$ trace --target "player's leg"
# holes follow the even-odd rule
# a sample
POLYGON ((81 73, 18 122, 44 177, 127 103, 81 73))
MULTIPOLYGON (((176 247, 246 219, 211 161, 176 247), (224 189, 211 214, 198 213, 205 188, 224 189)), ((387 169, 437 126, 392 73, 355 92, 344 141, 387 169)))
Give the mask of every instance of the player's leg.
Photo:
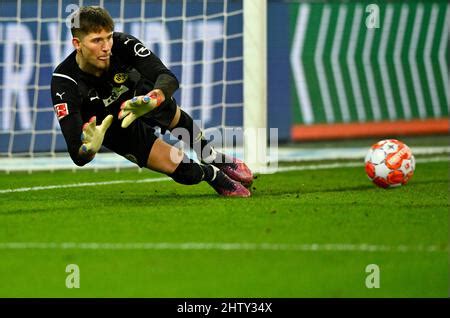
POLYGON ((189 136, 189 145, 196 153, 198 158, 205 163, 209 163, 217 167, 231 178, 242 183, 244 186, 249 187, 253 181, 253 177, 252 173, 245 163, 239 159, 230 157, 215 150, 205 138, 200 128, 194 122, 191 116, 177 106, 176 109, 175 114, 168 128, 172 132, 177 136, 177 129, 181 128, 186 130, 189 136))
POLYGON ((186 157, 184 153, 175 147, 168 144, 156 136, 154 128, 140 120, 136 120, 126 129, 121 128, 119 121, 114 121, 105 135, 103 145, 120 155, 140 166, 166 174, 179 183, 188 185, 200 183, 202 181, 208 182, 219 194, 227 196, 238 196, 243 197, 250 196, 250 192, 239 183, 232 180, 217 168, 213 166, 205 164, 199 164, 186 157))
POLYGON ((204 165, 200 165, 187 158, 181 150, 168 144, 161 139, 156 139, 149 154, 146 167, 152 170, 166 174, 173 178, 177 182, 183 184, 197 184, 204 180, 207 181, 212 181, 215 176, 215 171, 212 166, 204 165))
POLYGON ((250 193, 247 189, 237 182, 232 180, 217 168, 211 165, 205 164, 198 164, 188 157, 179 149, 168 144, 161 139, 157 139, 153 144, 147 162, 147 168, 160 172, 165 173, 178 183, 188 185, 198 184, 202 181, 207 181, 219 194, 227 196, 249 197, 250 193))

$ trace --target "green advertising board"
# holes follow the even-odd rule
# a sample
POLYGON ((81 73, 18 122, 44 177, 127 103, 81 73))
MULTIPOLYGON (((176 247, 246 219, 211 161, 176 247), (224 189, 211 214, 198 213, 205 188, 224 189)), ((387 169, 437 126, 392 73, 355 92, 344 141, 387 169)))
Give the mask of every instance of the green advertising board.
POLYGON ((290 3, 291 43, 290 61, 293 78, 292 86, 293 124, 309 125, 314 124, 353 123, 440 118, 448 117, 449 110, 448 55, 450 9, 446 1, 401 2, 395 1, 381 3, 365 2, 322 2, 290 3))

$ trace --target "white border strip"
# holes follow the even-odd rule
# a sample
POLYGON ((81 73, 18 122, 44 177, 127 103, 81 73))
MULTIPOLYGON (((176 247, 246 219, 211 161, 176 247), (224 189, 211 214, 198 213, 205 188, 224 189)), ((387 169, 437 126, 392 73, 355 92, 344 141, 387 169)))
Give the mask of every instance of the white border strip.
POLYGON ((305 124, 312 124, 314 121, 314 114, 312 110, 312 106, 309 94, 307 81, 304 69, 302 63, 302 54, 306 35, 310 9, 308 3, 303 5, 299 5, 295 33, 293 41, 290 59, 295 80, 294 82, 296 87, 300 108, 305 124))
POLYGON ((333 75, 335 80, 336 89, 343 122, 348 122, 351 120, 346 92, 344 85, 344 82, 340 65, 339 54, 341 52, 342 44, 343 31, 345 26, 347 15, 347 6, 340 6, 339 8, 337 24, 333 42, 332 46, 331 59, 331 66, 333 71, 333 75))
POLYGON ((318 38, 315 50, 314 62, 319 83, 320 94, 322 98, 327 123, 334 123, 335 119, 330 93, 327 76, 325 71, 325 67, 323 59, 326 42, 326 38, 328 33, 330 21, 331 11, 330 5, 325 5, 323 9, 321 18, 319 31, 318 38))
POLYGON ((387 5, 385 14, 384 25, 383 25, 378 56, 378 62, 381 72, 383 91, 384 89, 385 98, 387 106, 387 110, 389 115, 389 119, 393 120, 397 119, 397 115, 396 108, 394 100, 392 88, 392 84, 390 80, 388 68, 389 66, 386 60, 386 55, 388 43, 391 33, 391 28, 393 17, 394 10, 393 5, 387 5))
POLYGON ((403 3, 401 10, 399 21, 399 25, 397 29, 397 33, 396 35, 393 55, 394 57, 394 67, 396 74, 397 82, 401 98, 401 102, 403 113, 405 119, 409 119, 412 117, 410 100, 406 84, 405 75, 403 67, 402 55, 402 51, 404 47, 405 31, 407 26, 409 11, 408 5, 403 3))
POLYGON ((447 5, 446 9, 444 24, 441 36, 438 55, 439 57, 439 65, 444 85, 444 89, 446 99, 447 103, 447 107, 450 107, 450 100, 449 93, 448 89, 445 89, 449 87, 449 73, 447 65, 447 61, 446 50, 447 49, 450 24, 450 6, 447 5))
POLYGON ((379 121, 382 119, 378 94, 377 92, 371 58, 371 56, 373 49, 374 37, 376 31, 373 29, 368 29, 365 35, 364 46, 362 55, 363 57, 363 66, 367 84, 373 117, 374 121, 379 121))
POLYGON ((441 111, 440 104, 436 82, 436 77, 433 70, 432 47, 436 29, 438 16, 439 12, 439 7, 437 3, 433 4, 430 16, 430 20, 428 23, 428 28, 424 51, 424 61, 429 92, 431 97, 433 113, 435 118, 441 117, 441 111))
POLYGON ((362 28, 361 27, 363 11, 362 7, 360 5, 356 5, 355 10, 353 14, 353 18, 350 39, 346 57, 346 61, 351 79, 351 85, 355 100, 355 105, 359 121, 363 123, 366 119, 366 111, 364 105, 358 72, 358 67, 356 63, 356 59, 355 55, 358 39, 359 33, 362 28))
POLYGON ((415 246, 403 245, 389 246, 391 245, 375 245, 363 243, 359 244, 324 244, 320 243, 304 244, 263 243, 226 243, 192 242, 179 243, 163 242, 118 243, 101 242, 63 242, 59 243, 45 242, 5 242, 0 244, 0 250, 26 250, 31 249, 74 250, 213 250, 236 251, 246 250, 255 251, 287 251, 310 252, 415 252, 424 252, 428 253, 439 252, 448 252, 448 246, 428 245, 419 245, 415 246))
POLYGON ((76 81, 72 78, 66 75, 58 73, 53 73, 53 76, 60 77, 68 79, 72 81, 77 85, 78 85, 76 81))
POLYGON ((414 90, 417 102, 418 111, 420 118, 426 118, 427 115, 423 93, 423 90, 421 82, 421 77, 418 68, 417 56, 418 44, 423 21, 424 9, 424 5, 420 3, 417 5, 416 14, 414 20, 414 25, 411 38, 411 42, 410 47, 408 53, 408 59, 410 67, 413 83, 414 90))

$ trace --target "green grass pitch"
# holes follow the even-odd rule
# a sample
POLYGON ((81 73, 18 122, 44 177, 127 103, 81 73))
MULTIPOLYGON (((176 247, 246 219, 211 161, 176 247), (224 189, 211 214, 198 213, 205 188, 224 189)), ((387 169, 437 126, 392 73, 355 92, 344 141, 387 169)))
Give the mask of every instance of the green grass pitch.
MULTIPOLYGON (((253 197, 246 199, 219 198, 208 185, 182 186, 172 181, 149 183, 124 183, 18 192, 0 192, 0 297, 296 297, 448 297, 449 161, 418 163, 414 177, 406 187, 387 190, 376 188, 365 175, 363 166, 332 169, 293 171, 259 176, 254 184, 253 197), (66 288, 67 264, 78 264, 80 288, 66 288), (367 288, 366 280, 371 273, 365 272, 368 264, 376 264, 379 269, 379 288, 367 288), (69 248, 61 248, 64 242, 78 243, 69 248), (168 244, 155 249, 144 244, 168 244), (39 248, 29 244, 46 243, 39 248), (23 242, 22 248, 11 246, 23 242), (91 243, 87 249, 80 243, 91 243), (233 243, 233 248, 227 249, 227 243, 233 243), (131 243, 141 243, 134 249, 131 243), (185 243, 198 243, 192 247, 185 243)), ((160 174, 126 170, 119 173, 113 171, 49 172, 0 174, 0 190, 29 187, 122 180, 138 180, 148 178, 161 178, 160 174)))

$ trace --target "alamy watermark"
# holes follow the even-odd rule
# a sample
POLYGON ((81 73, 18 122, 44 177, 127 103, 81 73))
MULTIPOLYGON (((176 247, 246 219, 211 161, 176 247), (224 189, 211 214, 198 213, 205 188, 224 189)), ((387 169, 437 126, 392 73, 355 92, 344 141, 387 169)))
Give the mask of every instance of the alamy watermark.
MULTIPOLYGON (((179 160, 181 151, 186 152, 186 149, 191 148, 195 153, 198 160, 207 163, 231 163, 234 157, 241 154, 246 163, 250 166, 254 166, 265 167, 271 170, 276 169, 278 165, 278 128, 252 128, 232 127, 220 127, 205 129, 202 134, 196 127, 201 127, 201 121, 195 120, 193 138, 187 129, 183 128, 177 128, 171 131, 170 139, 176 142, 175 147, 171 153, 171 159, 174 163, 179 160), (221 157, 217 155, 217 151, 224 152, 232 156, 221 157), (206 145, 202 148, 202 144, 201 139, 208 141, 206 145)), ((187 157, 182 160, 189 160, 187 157)))
POLYGON ((76 264, 68 264, 66 267, 65 272, 70 274, 68 275, 67 275, 65 283, 66 287, 67 288, 71 289, 76 288, 80 288, 80 270, 78 265, 76 264))
POLYGON ((78 28, 80 27, 80 25, 79 15, 77 14, 76 14, 80 7, 78 5, 74 4, 68 4, 65 8, 65 12, 69 14, 68 15, 65 20, 66 27, 69 29, 73 28, 71 27, 78 28))
POLYGON ((366 276, 365 282, 366 288, 371 289, 376 288, 380 288, 380 269, 378 265, 376 264, 370 264, 366 266, 365 271, 365 272, 370 274, 366 276))
POLYGON ((380 28, 380 9, 378 5, 376 4, 369 4, 368 6, 367 4, 365 11, 370 14, 366 17, 365 24, 368 29, 371 29, 380 28))

